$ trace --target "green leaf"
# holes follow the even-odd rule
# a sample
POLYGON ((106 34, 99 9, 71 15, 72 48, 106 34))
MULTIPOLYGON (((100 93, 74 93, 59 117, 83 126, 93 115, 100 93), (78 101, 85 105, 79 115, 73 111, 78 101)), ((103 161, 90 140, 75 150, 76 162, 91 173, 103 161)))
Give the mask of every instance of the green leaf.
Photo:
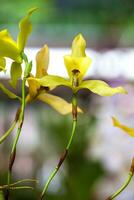
POLYGON ((16 99, 16 98, 20 100, 21 100, 21 98, 9 90, 1 83, 0 84, 0 88, 8 97, 12 99, 16 99))
POLYGON ((83 81, 77 89, 78 90, 83 88, 87 88, 88 89, 94 93, 99 95, 102 96, 111 96, 119 93, 123 94, 127 94, 127 91, 122 87, 117 87, 113 88, 108 85, 108 84, 103 81, 99 80, 90 80, 86 81, 83 81))
POLYGON ((13 88, 16 88, 18 79, 21 77, 22 73, 22 68, 20 63, 13 62, 11 66, 10 74, 11 76, 10 84, 11 84, 13 88))
POLYGON ((20 21, 19 26, 20 31, 18 35, 17 41, 17 45, 21 53, 23 51, 29 35, 31 33, 32 29, 32 25, 30 21, 30 17, 34 11, 35 12, 38 8, 36 7, 31 9, 30 9, 26 16, 20 21))

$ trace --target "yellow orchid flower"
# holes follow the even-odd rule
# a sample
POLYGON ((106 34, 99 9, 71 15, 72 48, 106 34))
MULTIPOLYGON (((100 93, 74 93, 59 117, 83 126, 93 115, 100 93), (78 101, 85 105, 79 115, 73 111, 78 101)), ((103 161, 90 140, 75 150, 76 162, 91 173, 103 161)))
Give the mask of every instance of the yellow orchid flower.
POLYGON ((128 134, 129 136, 134 137, 134 129, 122 124, 123 123, 121 123, 114 117, 112 117, 113 124, 114 126, 119 128, 128 134))
POLYGON ((29 78, 29 80, 33 80, 37 82, 42 86, 48 86, 49 88, 53 88, 62 85, 69 87, 73 90, 73 93, 75 93, 79 90, 83 88, 87 88, 88 89, 92 92, 97 94, 101 96, 111 96, 118 93, 127 94, 126 90, 122 87, 117 87, 113 88, 103 81, 99 80, 91 80, 83 81, 84 76, 86 73, 91 63, 91 58, 87 57, 85 52, 86 44, 86 42, 82 34, 78 34, 74 39, 72 43, 72 50, 71 55, 64 56, 64 62, 70 79, 66 79, 58 76, 50 75, 45 75, 44 77, 34 78, 33 77, 29 78))
POLYGON ((7 29, 0 31, 0 57, 6 57, 10 58, 16 62, 19 63, 23 62, 22 61, 21 53, 23 52, 27 39, 32 30, 32 26, 30 21, 29 19, 31 15, 37 8, 32 8, 34 9, 30 9, 25 17, 21 20, 19 24, 19 28, 20 30, 18 35, 17 42, 13 40, 9 33, 7 29))
MULTIPOLYGON (((54 88, 55 87, 48 88, 46 85, 42 86, 35 80, 33 79, 44 77, 46 74, 47 76, 47 71, 49 63, 49 49, 47 45, 44 45, 37 54, 36 57, 36 73, 35 78, 31 73, 31 78, 28 78, 29 92, 29 93, 26 98, 26 102, 29 103, 34 100, 39 100, 48 104, 60 113, 63 114, 67 114, 71 112, 72 110, 72 105, 66 101, 59 97, 51 94, 48 94, 48 90, 50 90, 54 88)), ((81 112, 83 112, 79 109, 78 107, 78 111, 81 112)))
POLYGON ((80 34, 78 35, 74 38, 74 39, 72 43, 72 50, 71 55, 68 55, 64 56, 64 61, 68 74, 71 80, 73 75, 72 71, 73 72, 78 72, 78 76, 79 82, 80 84, 80 82, 84 76, 88 69, 91 63, 91 58, 87 57, 85 51, 86 46, 86 42, 82 35, 80 34))

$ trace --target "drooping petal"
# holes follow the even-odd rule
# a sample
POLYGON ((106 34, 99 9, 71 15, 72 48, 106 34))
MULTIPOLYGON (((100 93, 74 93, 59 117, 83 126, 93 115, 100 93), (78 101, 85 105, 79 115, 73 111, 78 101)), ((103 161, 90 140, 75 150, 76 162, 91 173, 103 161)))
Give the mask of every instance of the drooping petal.
POLYGON ((11 76, 10 84, 11 84, 13 88, 16 88, 18 79, 20 78, 22 74, 22 70, 21 63, 19 63, 13 62, 11 66, 10 74, 11 76))
POLYGON ((29 76, 28 81, 30 80, 34 80, 36 81, 41 85, 39 86, 49 87, 49 90, 51 90, 55 88, 55 87, 62 86, 66 86, 72 88, 71 83, 67 80, 61 77, 52 75, 47 75, 41 78, 36 78, 30 77, 29 76))
POLYGON ((75 70, 78 70, 79 74, 78 73, 79 81, 81 81, 82 80, 88 69, 92 61, 91 60, 89 57, 78 57, 68 56, 64 56, 64 61, 68 74, 71 80, 72 78, 73 73, 71 73, 75 70))
MULTIPOLYGON (((38 95, 37 99, 42 101, 48 104, 61 114, 63 114, 64 115, 72 112, 72 105, 73 104, 69 103, 63 99, 57 96, 51 94, 45 93, 38 95)), ((83 111, 79 108, 78 107, 78 112, 82 112, 83 111)))
POLYGON ((22 59, 20 55, 20 52, 15 41, 12 38, 6 29, 5 29, 1 31, 0 32, 0 56, 2 57, 6 57, 10 58, 15 61, 19 63, 23 60, 22 59))
POLYGON ((48 66, 49 62, 49 49, 47 45, 44 45, 37 54, 36 57, 36 77, 39 78, 40 78, 46 75, 47 73, 48 66))
POLYGON ((6 63, 6 62, 5 58, 1 57, 0 58, 0 71, 5 71, 6 63))
POLYGON ((134 137, 134 129, 129 127, 122 124, 114 117, 112 117, 113 124, 116 128, 117 127, 121 129, 129 135, 133 137, 134 137))
POLYGON ((113 88, 108 85, 108 84, 103 81, 97 80, 89 80, 87 81, 83 81, 79 87, 78 86, 77 90, 84 88, 87 88, 88 89, 94 93, 99 95, 102 96, 111 96, 119 93, 123 94, 127 94, 126 90, 122 87, 117 87, 113 88))
POLYGON ((30 9, 26 16, 20 21, 19 26, 20 31, 19 32, 17 40, 17 44, 18 48, 20 51, 21 52, 22 52, 26 44, 28 37, 32 30, 32 25, 30 21, 30 16, 31 16, 33 12, 37 10, 37 7, 30 9))
POLYGON ((8 97, 12 99, 16 99, 16 98, 20 100, 21 100, 21 98, 9 90, 1 83, 0 84, 0 88, 8 97))

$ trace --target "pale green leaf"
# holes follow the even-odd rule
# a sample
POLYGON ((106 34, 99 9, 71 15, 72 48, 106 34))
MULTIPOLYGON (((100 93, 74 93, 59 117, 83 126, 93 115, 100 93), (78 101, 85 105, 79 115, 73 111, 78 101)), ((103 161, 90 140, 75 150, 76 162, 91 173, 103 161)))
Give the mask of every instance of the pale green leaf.
POLYGON ((0 88, 8 97, 12 99, 16 99, 16 98, 20 100, 21 100, 21 98, 9 90, 1 83, 0 84, 0 88))

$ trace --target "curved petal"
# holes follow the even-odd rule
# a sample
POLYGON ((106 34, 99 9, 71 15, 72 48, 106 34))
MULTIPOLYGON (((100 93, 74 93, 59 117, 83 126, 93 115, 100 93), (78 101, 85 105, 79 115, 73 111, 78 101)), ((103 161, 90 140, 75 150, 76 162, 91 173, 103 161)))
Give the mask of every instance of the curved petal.
POLYGON ((6 63, 6 62, 5 58, 1 57, 0 58, 0 71, 5 71, 6 63))
POLYGON ((73 73, 71 73, 75 70, 78 70, 79 73, 78 74, 79 81, 81 81, 86 73, 92 61, 89 57, 80 57, 68 56, 64 56, 64 62, 69 76, 72 81, 72 77, 73 73))
POLYGON ((49 90, 51 90, 55 88, 55 87, 62 86, 66 86, 72 88, 71 83, 67 80, 61 77, 52 75, 47 75, 43 77, 39 79, 40 78, 36 78, 30 77, 29 76, 28 81, 30 80, 34 80, 37 81, 40 85, 45 87, 49 87, 49 90))
MULTIPOLYGON (((48 104, 61 114, 63 114, 64 115, 72 112, 72 105, 73 104, 69 103, 63 99, 57 96, 51 94, 45 93, 38 95, 37 99, 42 101, 48 104)), ((78 112, 82 112, 83 111, 79 108, 78 107, 78 112)))
POLYGON ((112 117, 113 124, 114 126, 119 128, 126 132, 127 134, 133 137, 134 137, 134 129, 126 126, 122 124, 114 117, 112 117))
POLYGON ((20 100, 21 100, 21 98, 9 90, 1 83, 0 84, 0 88, 8 97, 12 99, 16 99, 16 98, 20 100))
POLYGON ((19 78, 20 78, 22 74, 22 70, 21 63, 19 63, 13 62, 11 66, 10 74, 11 76, 10 84, 11 84, 13 88, 16 88, 17 82, 19 78))
POLYGON ((32 99, 33 99, 37 96, 39 88, 40 88, 40 84, 34 79, 34 77, 31 79, 27 79, 29 88, 29 94, 31 98, 32 99))
POLYGON ((31 16, 33 12, 37 10, 37 7, 30 9, 26 16, 20 21, 19 26, 20 31, 18 35, 17 42, 18 50, 19 48, 20 52, 22 52, 24 48, 27 41, 28 37, 32 30, 32 25, 30 21, 30 16, 31 16))
POLYGON ((14 60, 19 63, 23 60, 22 59, 20 55, 20 52, 15 41, 12 38, 6 29, 5 29, 1 31, 0 32, 0 56, 3 57, 7 57, 12 59, 13 60, 14 60))
POLYGON ((47 45, 44 45, 37 54, 36 57, 36 77, 39 78, 40 78, 46 75, 47 73, 48 66, 49 62, 49 49, 47 45))
POLYGON ((122 87, 117 87, 113 88, 108 85, 108 84, 103 81, 97 80, 90 80, 86 81, 83 81, 80 86, 79 86, 77 90, 84 88, 87 88, 88 89, 94 93, 95 93, 101 96, 110 96, 114 95, 118 93, 125 94, 127 94, 126 90, 122 87))

